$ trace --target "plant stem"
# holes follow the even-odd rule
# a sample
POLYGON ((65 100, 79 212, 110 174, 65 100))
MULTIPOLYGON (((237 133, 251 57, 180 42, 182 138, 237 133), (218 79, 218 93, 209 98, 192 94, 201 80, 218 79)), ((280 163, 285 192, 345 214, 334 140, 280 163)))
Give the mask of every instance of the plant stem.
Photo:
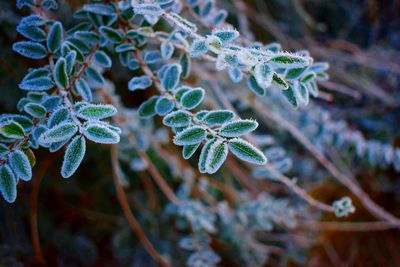
POLYGON ((175 204, 177 204, 179 201, 178 197, 175 194, 171 188, 166 182, 165 180, 159 172, 158 170, 152 162, 151 160, 145 152, 141 150, 138 150, 138 153, 143 160, 147 163, 148 167, 148 169, 150 173, 160 188, 168 198, 169 200, 175 204))
POLYGON ((172 267, 172 265, 163 257, 159 254, 150 241, 143 230, 131 211, 129 207, 128 199, 122 186, 120 183, 121 178, 118 177, 118 173, 116 169, 116 165, 118 164, 118 151, 116 145, 111 145, 111 159, 113 168, 114 178, 114 182, 117 194, 118 199, 124 214, 130 225, 140 240, 147 251, 154 260, 164 267, 172 267))
POLYGON ((309 141, 308 138, 293 125, 291 123, 281 116, 264 107, 263 105, 257 104, 256 111, 261 118, 266 118, 272 121, 285 129, 319 161, 321 165, 325 167, 331 175, 348 188, 352 193, 358 197, 363 204, 374 216, 378 218, 383 219, 400 228, 400 220, 392 215, 386 211, 372 200, 361 188, 353 179, 343 174, 309 141))
POLYGON ((299 225, 296 229, 300 229, 305 230, 303 229, 314 231, 341 231, 348 232, 346 231, 352 232, 383 231, 393 229, 398 227, 397 225, 388 223, 384 221, 378 221, 374 222, 304 222, 299 225))
POLYGON ((33 180, 32 189, 30 196, 29 209, 29 216, 31 235, 33 251, 34 251, 35 257, 40 264, 45 264, 45 260, 44 260, 41 248, 38 228, 37 217, 37 209, 38 197, 40 189, 40 185, 43 178, 47 170, 55 159, 60 155, 59 151, 55 155, 49 156, 45 158, 41 161, 39 166, 36 170, 35 174, 32 179, 33 180))

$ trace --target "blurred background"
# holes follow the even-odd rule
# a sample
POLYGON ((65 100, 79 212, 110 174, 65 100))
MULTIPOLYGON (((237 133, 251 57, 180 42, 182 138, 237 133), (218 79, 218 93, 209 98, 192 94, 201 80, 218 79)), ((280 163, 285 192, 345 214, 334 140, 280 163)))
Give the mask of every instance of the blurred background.
MULTIPOLYGON (((318 61, 330 62, 330 80, 320 84, 322 93, 321 98, 312 101, 329 112, 334 120, 346 120, 350 127, 361 131, 366 138, 379 140, 399 148, 400 141, 400 0, 251 0, 245 1, 216 1, 218 5, 227 9, 230 13, 228 21, 237 26, 246 15, 248 24, 240 24, 239 31, 248 38, 266 43, 279 42, 288 52, 307 48, 318 61)), ((109 151, 107 147, 90 144, 82 168, 69 180, 62 179, 59 173, 62 158, 60 153, 51 154, 43 150, 38 150, 33 182, 19 184, 17 202, 10 206, 0 199, 0 266, 42 266, 33 256, 30 219, 37 215, 41 247, 48 266, 156 266, 127 225, 116 199, 111 170, 109 151)), ((296 244, 303 247, 301 261, 287 261, 285 266, 400 266, 400 235, 398 230, 365 232, 346 232, 322 231, 312 237, 313 243, 296 244)), ((16 112, 17 100, 25 94, 17 86, 28 68, 40 65, 41 61, 32 61, 19 56, 11 50, 12 43, 21 38, 14 29, 22 16, 27 15, 27 10, 16 10, 14 0, 0 0, 0 113, 16 112)), ((352 170, 363 188, 378 203, 393 214, 400 216, 400 176, 393 169, 369 166, 352 170)), ((156 210, 161 208, 147 199, 145 187, 149 178, 147 172, 131 172, 128 194, 134 204, 132 208, 152 241, 167 251, 168 245, 160 236, 168 237, 169 221, 156 217, 157 213, 146 211, 149 205, 156 210)), ((127 93, 126 85, 132 74, 122 69, 107 73, 108 78, 114 82, 125 104, 134 107, 143 101, 145 95, 127 93)), ((329 181, 320 183, 311 190, 312 194, 329 201, 336 195, 347 194, 347 190, 334 184, 329 181)), ((74 22, 71 14, 86 1, 81 0, 61 0, 57 17, 71 27, 74 22)), ((360 209, 356 214, 349 217, 349 221, 374 219, 360 209)), ((160 163, 163 174, 173 182, 173 174, 160 163)), ((221 265, 236 266, 231 260, 224 260, 221 265)), ((277 266, 273 258, 265 266, 277 266)), ((186 257, 177 253, 177 259, 186 257)), ((161 160, 154 155, 153 160, 161 160)), ((171 235, 170 240, 177 238, 171 235)))

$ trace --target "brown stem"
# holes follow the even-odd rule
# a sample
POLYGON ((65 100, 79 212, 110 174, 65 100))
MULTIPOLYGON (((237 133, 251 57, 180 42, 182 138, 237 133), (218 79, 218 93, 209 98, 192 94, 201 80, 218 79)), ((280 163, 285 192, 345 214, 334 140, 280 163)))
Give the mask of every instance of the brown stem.
POLYGON ((45 261, 43 257, 41 248, 38 228, 37 219, 37 204, 41 181, 52 162, 58 157, 59 153, 55 153, 57 154, 47 157, 42 160, 33 177, 32 190, 30 195, 29 210, 29 216, 31 235, 33 251, 34 251, 35 257, 39 264, 45 264, 45 261))
POLYGON ((258 104, 255 110, 261 118, 266 118, 273 121, 286 130, 302 145, 319 161, 321 165, 325 167, 329 172, 334 177, 341 183, 347 187, 352 193, 358 197, 363 204, 372 214, 378 218, 383 219, 391 223, 400 227, 400 220, 392 215, 386 211, 372 200, 361 188, 353 179, 345 175, 338 170, 316 147, 305 137, 303 133, 283 117, 265 108, 265 106, 258 104))
POLYGON ((160 209, 158 197, 153 184, 150 177, 143 172, 139 172, 138 174, 141 179, 148 194, 149 198, 149 202, 148 204, 150 209, 154 211, 159 211, 160 209))
POLYGON ((255 196, 259 195, 260 191, 254 183, 250 180, 248 176, 244 171, 237 163, 237 162, 232 159, 232 157, 228 157, 226 163, 229 167, 232 172, 233 175, 240 184, 249 191, 251 195, 255 197, 255 196))
POLYGON ((158 170, 152 162, 151 160, 145 152, 141 150, 138 150, 138 153, 143 160, 147 163, 149 172, 150 172, 155 181, 170 201, 176 204, 180 201, 171 188, 166 182, 165 180, 159 172, 158 170))
POLYGON ((304 222, 295 228, 303 230, 320 231, 345 231, 354 232, 375 231, 383 231, 393 229, 398 227, 397 225, 388 223, 384 221, 379 221, 375 222, 304 222))
POLYGON ((124 214, 128 221, 131 227, 134 231, 140 240, 147 251, 156 262, 165 267, 172 267, 172 265, 164 258, 159 254, 147 237, 145 233, 131 211, 129 207, 128 199, 122 186, 120 182, 121 177, 118 177, 118 173, 116 169, 116 165, 118 164, 118 154, 117 156, 118 151, 116 145, 111 145, 111 159, 113 168, 114 178, 114 182, 117 194, 118 199, 124 214))

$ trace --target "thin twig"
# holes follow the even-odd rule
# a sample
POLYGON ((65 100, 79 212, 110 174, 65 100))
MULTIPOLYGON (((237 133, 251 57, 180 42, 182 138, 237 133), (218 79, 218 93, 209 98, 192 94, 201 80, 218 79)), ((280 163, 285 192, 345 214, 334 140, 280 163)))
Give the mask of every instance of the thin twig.
POLYGON ((390 230, 398 227, 397 225, 388 223, 384 221, 370 222, 317 222, 311 221, 313 222, 304 222, 300 224, 295 228, 300 230, 323 231, 331 231, 358 232, 381 231, 390 230))
POLYGON ((145 233, 129 208, 129 204, 124 189, 120 183, 121 177, 118 177, 118 173, 116 169, 116 165, 118 164, 118 151, 116 145, 111 145, 111 159, 113 168, 114 178, 114 182, 117 194, 118 199, 125 216, 127 219, 132 229, 133 229, 145 248, 154 260, 164 267, 172 267, 172 265, 163 257, 159 254, 147 237, 145 233))
POLYGON ((143 160, 147 163, 148 169, 150 173, 160 188, 171 202, 177 204, 179 201, 178 197, 175 194, 171 188, 166 182, 165 180, 159 172, 158 170, 152 162, 151 160, 145 152, 141 150, 138 150, 138 153, 143 160))
POLYGON ((334 177, 340 182, 348 188, 352 193, 358 197, 363 204, 372 214, 378 218, 383 219, 391 223, 400 227, 400 219, 396 218, 374 202, 369 196, 369 195, 362 190, 361 187, 356 184, 353 179, 343 174, 310 142, 306 136, 287 120, 278 114, 266 108, 262 105, 256 102, 256 111, 261 118, 268 119, 272 121, 286 130, 302 145, 319 161, 321 165, 325 167, 329 172, 334 177))
POLYGON ((55 159, 58 155, 47 157, 41 161, 39 166, 36 170, 34 175, 32 179, 33 183, 32 184, 32 189, 30 197, 29 208, 29 216, 31 235, 33 251, 34 251, 35 257, 40 264, 45 264, 45 260, 44 260, 41 248, 38 228, 37 219, 37 208, 38 196, 42 179, 50 165, 55 159))

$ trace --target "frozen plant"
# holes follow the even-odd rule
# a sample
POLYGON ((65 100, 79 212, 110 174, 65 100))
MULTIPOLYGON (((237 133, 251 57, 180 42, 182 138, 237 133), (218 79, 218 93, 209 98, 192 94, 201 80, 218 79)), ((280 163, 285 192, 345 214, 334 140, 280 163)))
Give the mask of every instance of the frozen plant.
MULTIPOLYGON (((264 44, 243 37, 235 27, 227 22, 228 12, 215 0, 134 0, 90 1, 74 12, 74 18, 80 22, 68 29, 53 15, 59 4, 53 0, 17 0, 17 7, 31 10, 31 14, 22 18, 16 29, 25 40, 14 43, 12 49, 21 56, 36 60, 43 65, 28 70, 18 87, 27 93, 18 103, 19 114, 1 114, 0 119, 0 190, 5 201, 12 203, 16 200, 18 182, 31 180, 36 159, 34 151, 42 147, 52 153, 62 150, 64 155, 60 173, 63 178, 73 177, 85 157, 88 141, 110 146, 117 193, 122 207, 127 199, 122 188, 130 186, 128 173, 148 170, 167 199, 160 217, 167 217, 177 223, 171 230, 180 237, 179 247, 189 252, 187 266, 217 266, 222 257, 212 244, 218 240, 229 243, 233 252, 239 250, 240 261, 247 266, 262 265, 271 253, 276 253, 289 246, 293 240, 283 242, 277 247, 268 245, 268 241, 257 239, 256 232, 270 232, 295 228, 310 217, 317 221, 321 212, 333 213, 340 218, 356 211, 350 198, 343 197, 329 205, 309 195, 303 184, 306 172, 299 168, 291 157, 300 157, 291 146, 268 132, 263 114, 275 123, 275 127, 288 129, 339 181, 347 187, 376 218, 395 227, 400 227, 400 221, 373 202, 354 181, 339 171, 325 157, 325 151, 334 140, 338 147, 354 144, 360 157, 366 154, 370 161, 384 166, 393 165, 399 171, 400 154, 398 149, 369 141, 346 128, 346 124, 319 118, 325 114, 312 100, 319 96, 318 82, 327 80, 328 63, 314 61, 308 51, 287 52, 278 43, 264 44), (123 89, 135 94, 141 91, 147 96, 137 108, 124 106, 108 72, 114 72, 122 66, 130 76, 123 89), (162 159, 176 178, 175 186, 160 174, 159 163, 148 155, 149 150, 162 159), (276 195, 265 184, 265 179, 273 186, 284 184, 288 190, 276 195), (181 155, 170 153, 179 147, 182 151, 181 155), (237 178, 235 183, 219 177, 237 178), (316 130, 317 123, 325 124, 316 130)), ((175 264, 173 257, 156 251, 139 226, 134 227, 150 254, 160 265, 169 266, 175 264)), ((130 211, 125 210, 131 222, 135 220, 130 211)))

